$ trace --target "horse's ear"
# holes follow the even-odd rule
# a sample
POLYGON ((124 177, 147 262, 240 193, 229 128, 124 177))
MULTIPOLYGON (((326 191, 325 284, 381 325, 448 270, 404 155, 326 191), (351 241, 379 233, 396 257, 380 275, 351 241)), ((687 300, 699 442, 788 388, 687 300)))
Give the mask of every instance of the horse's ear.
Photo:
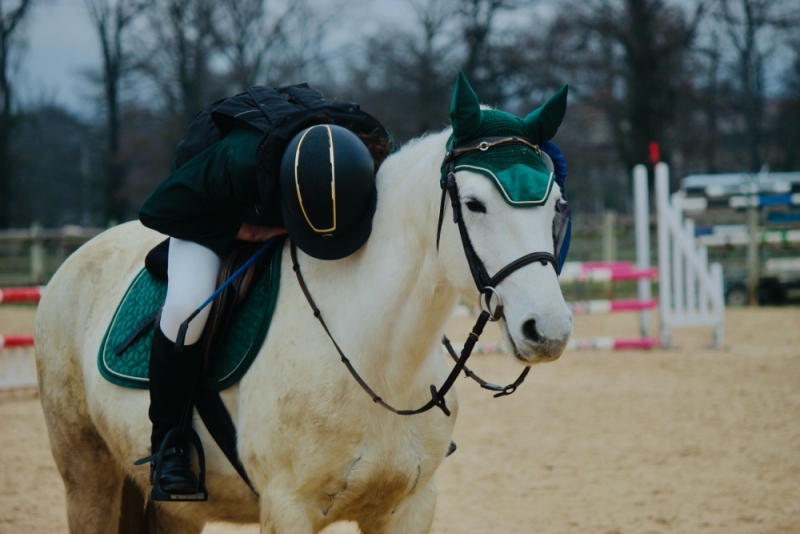
POLYGON ((568 86, 567 84, 560 89, 542 106, 529 114, 524 120, 530 136, 536 143, 540 144, 553 138, 557 131, 564 117, 566 110, 568 86))
POLYGON ((460 70, 453 91, 450 112, 450 116, 453 129, 453 135, 457 143, 466 139, 475 133, 478 129, 482 120, 482 112, 478 98, 474 91, 469 84, 463 73, 460 70))

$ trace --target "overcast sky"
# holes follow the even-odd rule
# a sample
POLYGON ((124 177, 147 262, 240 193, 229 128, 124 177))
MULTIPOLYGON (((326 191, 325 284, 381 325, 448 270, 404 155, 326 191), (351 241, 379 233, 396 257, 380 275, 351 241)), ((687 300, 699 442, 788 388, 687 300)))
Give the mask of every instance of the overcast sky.
MULTIPOLYGON (((81 74, 89 69, 97 69, 100 65, 100 52, 98 40, 89 20, 84 0, 38 0, 28 19, 24 30, 28 46, 22 58, 22 68, 16 76, 17 97, 20 104, 27 107, 43 101, 53 101, 86 118, 94 113, 90 87, 81 74)), ((414 14, 405 0, 312 0, 324 8, 334 2, 348 6, 342 21, 335 25, 331 44, 338 45, 351 40, 357 35, 372 35, 386 27, 407 27, 413 24, 414 14)), ((791 57, 778 53, 773 59, 767 75, 768 92, 780 87, 780 78, 791 57)), ((516 15, 516 19, 498 18, 498 25, 519 24, 523 21, 530 23, 531 18, 516 15)), ((537 15, 547 17, 552 15, 553 4, 539 3, 537 15)), ((679 3, 687 0, 674 0, 679 3)))
MULTIPOLYGON (((88 69, 97 69, 101 62, 100 49, 97 37, 88 17, 84 0, 41 0, 30 13, 25 29, 27 48, 22 59, 21 69, 15 77, 19 103, 26 107, 42 101, 53 101, 80 115, 86 116, 92 113, 91 88, 80 74, 88 69)), ((406 2, 398 0, 351 0, 348 4, 347 22, 339 26, 341 34, 335 40, 352 39, 353 27, 361 34, 376 33, 382 24, 410 24, 413 16, 406 2)), ((333 0, 314 0, 323 5, 333 0)))
POLYGON ((80 71, 100 65, 99 45, 89 21, 83 0, 52 0, 34 7, 23 30, 26 34, 27 48, 22 58, 22 65, 17 84, 18 100, 24 106, 46 99, 52 99, 74 111, 85 110, 88 106, 87 98, 89 87, 81 80, 80 71))

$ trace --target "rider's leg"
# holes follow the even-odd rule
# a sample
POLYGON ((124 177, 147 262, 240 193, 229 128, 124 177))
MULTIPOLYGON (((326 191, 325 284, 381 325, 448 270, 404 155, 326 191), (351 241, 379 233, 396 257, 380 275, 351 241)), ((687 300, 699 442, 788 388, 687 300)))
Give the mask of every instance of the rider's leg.
MULTIPOLYGON (((167 433, 180 424, 182 414, 200 367, 201 349, 199 342, 210 310, 210 305, 189 323, 182 352, 175 352, 175 343, 180 325, 216 289, 216 280, 220 265, 220 259, 213 251, 196 243, 171 238, 169 247, 168 282, 167 294, 160 322, 154 335, 150 360, 150 393, 151 403, 149 413, 153 426, 151 440, 152 452, 157 453, 167 433)), ((168 493, 194 493, 197 488, 197 480, 190 467, 188 457, 188 443, 176 443, 165 456, 161 476, 161 488, 168 493)))
MULTIPOLYGON (((216 288, 216 282, 221 262, 219 256, 211 250, 194 242, 170 238, 168 265, 168 289, 160 324, 163 332, 172 342, 177 338, 179 327, 186 319, 216 288)), ((185 345, 191 345, 197 342, 201 336, 210 311, 209 305, 190 323, 186 334, 185 345)))

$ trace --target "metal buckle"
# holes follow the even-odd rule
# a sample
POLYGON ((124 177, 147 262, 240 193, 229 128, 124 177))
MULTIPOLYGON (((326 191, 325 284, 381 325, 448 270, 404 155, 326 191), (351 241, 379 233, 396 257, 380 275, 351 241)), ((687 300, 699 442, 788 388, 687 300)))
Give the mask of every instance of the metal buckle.
POLYGON ((503 317, 503 301, 498 291, 494 288, 490 286, 486 286, 483 290, 484 295, 484 299, 481 300, 480 307, 489 314, 489 321, 495 322, 503 317), (493 312, 490 305, 492 294, 497 298, 497 304, 493 312), (486 304, 486 310, 483 304, 484 300, 486 304))

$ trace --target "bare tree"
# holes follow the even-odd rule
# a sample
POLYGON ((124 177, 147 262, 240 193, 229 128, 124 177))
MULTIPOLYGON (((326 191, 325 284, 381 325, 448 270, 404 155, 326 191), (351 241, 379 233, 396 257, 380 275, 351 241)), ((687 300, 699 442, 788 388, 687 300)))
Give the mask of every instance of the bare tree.
POLYGON ((218 78, 211 70, 211 61, 219 49, 212 29, 218 4, 213 0, 155 0, 155 5, 148 13, 148 38, 138 46, 137 68, 153 82, 162 98, 166 113, 169 117, 169 136, 174 142, 196 113, 212 101, 220 97, 224 91, 218 78))
POLYGON ((416 27, 409 32, 393 31, 368 40, 365 47, 366 53, 363 65, 352 69, 351 76, 356 95, 365 109, 369 110, 386 122, 396 140, 401 141, 421 134, 431 129, 443 127, 447 119, 448 99, 457 69, 458 57, 456 53, 453 11, 457 6, 455 2, 428 0, 409 0, 416 15, 416 27))
POLYGON ((669 153, 670 127, 674 124, 679 92, 685 77, 686 59, 701 19, 707 7, 707 0, 698 1, 691 14, 660 0, 589 0, 567 5, 556 23, 558 30, 569 35, 571 39, 564 39, 563 61, 570 65, 570 81, 578 94, 603 109, 612 132, 620 159, 628 169, 639 163, 648 161, 649 143, 655 140, 669 153))
POLYGON ((786 91, 779 108, 779 114, 781 118, 776 129, 778 144, 782 151, 783 159, 780 166, 787 170, 800 170, 800 156, 797 149, 800 144, 800 39, 796 39, 792 44, 793 54, 793 61, 785 77, 786 91))
POLYGON ((421 134, 430 129, 443 126, 447 122, 448 97, 459 68, 463 70, 483 102, 503 106, 510 97, 519 99, 520 87, 530 88, 536 75, 530 71, 529 54, 519 46, 520 33, 498 25, 498 15, 534 5, 535 0, 407 0, 415 14, 415 26, 409 31, 388 32, 368 41, 366 65, 356 74, 356 84, 367 105, 372 105, 389 124, 394 135, 401 140, 421 134))
POLYGON ((227 78, 237 91, 248 85, 253 85, 262 81, 269 64, 274 63, 275 58, 286 52, 289 36, 287 31, 308 15, 305 0, 300 0, 282 5, 266 0, 219 0, 218 5, 218 17, 212 28, 217 44, 230 65, 227 78))
POLYGON ((275 36, 265 56, 264 64, 257 81, 269 85, 284 85, 308 80, 316 87, 323 89, 330 85, 332 74, 329 68, 331 59, 342 54, 341 49, 329 48, 327 41, 331 27, 339 21, 344 9, 343 5, 333 5, 324 10, 311 0, 297 0, 291 3, 293 9, 283 17, 281 26, 275 30, 275 36))
MULTIPOLYGON (((496 18, 503 12, 512 11, 535 4, 537 0, 458 0, 458 10, 460 22, 459 32, 465 49, 461 68, 476 91, 485 103, 500 104, 504 97, 504 87, 498 82, 502 75, 506 63, 504 59, 513 55, 513 48, 494 41, 496 18)), ((521 36, 515 35, 513 41, 521 36)))
POLYGON ((712 30, 710 37, 710 41, 707 46, 698 47, 696 51, 704 80, 700 80, 698 84, 698 107, 704 111, 705 121, 704 127, 703 154, 706 172, 713 173, 718 171, 718 156, 720 141, 719 123, 721 107, 721 81, 722 52, 718 34, 712 30))
POLYGON ((18 32, 25 17, 29 12, 34 0, 20 0, 12 3, 12 8, 0 1, 0 92, 2 96, 2 110, 0 110, 0 228, 6 228, 10 225, 11 187, 11 180, 13 168, 13 160, 10 150, 10 140, 12 132, 16 125, 18 117, 15 115, 13 107, 14 103, 13 93, 14 89, 11 82, 11 74, 14 55, 18 52, 20 43, 18 36, 18 32))
POLYGON ((106 205, 105 212, 106 220, 124 221, 127 216, 127 196, 124 191, 126 168, 121 156, 120 92, 123 78, 131 68, 131 61, 128 35, 135 20, 153 5, 153 0, 85 0, 90 17, 99 38, 102 51, 103 64, 101 74, 106 113, 107 156, 106 161, 106 205))
POLYGON ((748 145, 749 167, 752 172, 758 171, 763 163, 760 150, 763 140, 764 107, 765 99, 765 64, 776 49, 779 41, 776 37, 786 30, 796 27, 800 24, 800 8, 795 0, 720 0, 716 7, 715 16, 723 25, 728 37, 736 52, 735 70, 739 88, 740 109, 745 121, 748 145))

